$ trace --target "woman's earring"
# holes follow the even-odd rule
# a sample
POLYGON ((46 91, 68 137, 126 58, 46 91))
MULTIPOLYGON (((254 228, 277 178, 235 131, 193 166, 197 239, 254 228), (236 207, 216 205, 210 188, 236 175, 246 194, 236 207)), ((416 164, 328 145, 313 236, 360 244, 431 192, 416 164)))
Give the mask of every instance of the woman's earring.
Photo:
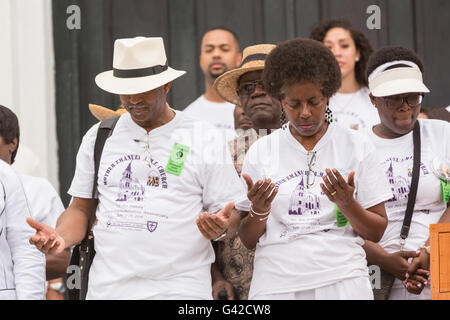
POLYGON ((287 126, 286 123, 288 122, 284 111, 283 107, 281 107, 280 120, 280 125, 283 131, 284 130, 288 127, 287 126))
POLYGON ((325 121, 329 124, 331 124, 333 121, 333 115, 331 110, 328 105, 328 103, 325 111, 325 121))

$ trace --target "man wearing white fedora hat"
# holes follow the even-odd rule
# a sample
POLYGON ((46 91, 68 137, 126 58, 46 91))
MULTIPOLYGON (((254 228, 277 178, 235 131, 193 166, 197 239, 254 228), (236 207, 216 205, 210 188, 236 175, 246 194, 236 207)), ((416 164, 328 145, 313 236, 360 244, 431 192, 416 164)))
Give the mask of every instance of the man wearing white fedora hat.
MULTIPOLYGON (((162 38, 119 39, 115 42, 114 51, 113 70, 101 73, 96 78, 97 85, 106 91, 120 95, 121 102, 128 112, 121 115, 112 134, 105 143, 98 173, 96 224, 93 229, 96 254, 90 269, 87 299, 212 299, 210 269, 215 257, 210 240, 227 233, 234 204, 230 201, 239 198, 242 189, 224 142, 220 141, 221 134, 211 125, 205 124, 166 106, 166 96, 172 85, 172 81, 186 73, 168 67, 162 38)), ((78 153, 75 175, 69 193, 74 197, 70 207, 61 215, 55 230, 30 220, 30 224, 38 231, 30 240, 42 252, 57 252, 80 242, 86 234, 94 172, 94 146, 99 123, 90 129, 84 137, 78 153)))

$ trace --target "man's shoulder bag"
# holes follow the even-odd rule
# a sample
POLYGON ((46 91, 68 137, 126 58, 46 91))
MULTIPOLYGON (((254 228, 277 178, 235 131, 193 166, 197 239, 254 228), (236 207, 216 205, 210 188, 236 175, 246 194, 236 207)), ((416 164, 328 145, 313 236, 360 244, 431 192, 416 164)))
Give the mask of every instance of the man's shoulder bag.
POLYGON ((88 286, 89 270, 95 255, 94 244, 94 237, 92 232, 92 228, 95 218, 96 203, 95 198, 97 190, 99 165, 104 145, 106 141, 112 134, 119 117, 113 117, 111 118, 107 118, 101 121, 97 134, 94 149, 94 176, 88 224, 86 234, 82 242, 74 247, 71 258, 70 265, 74 265, 79 266, 81 280, 79 281, 82 287, 68 290, 69 300, 85 300, 88 286))

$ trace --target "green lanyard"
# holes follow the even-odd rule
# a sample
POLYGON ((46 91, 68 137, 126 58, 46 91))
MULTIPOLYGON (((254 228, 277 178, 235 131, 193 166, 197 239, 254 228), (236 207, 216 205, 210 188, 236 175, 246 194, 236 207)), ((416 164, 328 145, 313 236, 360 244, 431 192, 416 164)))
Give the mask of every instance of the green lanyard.
POLYGON ((442 197, 443 195, 443 201, 447 203, 449 202, 450 194, 450 182, 442 179, 440 179, 441 183, 442 197))
POLYGON ((350 224, 349 223, 349 222, 345 216, 341 213, 336 204, 334 204, 335 208, 336 216, 337 226, 340 227, 344 227, 350 224))

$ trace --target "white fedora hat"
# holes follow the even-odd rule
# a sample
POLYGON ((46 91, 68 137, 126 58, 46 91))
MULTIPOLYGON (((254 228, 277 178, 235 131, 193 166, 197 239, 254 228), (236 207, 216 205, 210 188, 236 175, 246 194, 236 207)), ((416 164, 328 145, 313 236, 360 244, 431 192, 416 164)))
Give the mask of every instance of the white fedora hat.
POLYGON ((136 94, 146 92, 152 90, 172 81, 186 73, 185 72, 169 68, 164 47, 163 39, 159 37, 150 37, 152 38, 139 37, 125 39, 117 39, 114 44, 113 70, 103 72, 97 75, 95 79, 96 84, 102 89, 108 92, 116 94, 136 94))

